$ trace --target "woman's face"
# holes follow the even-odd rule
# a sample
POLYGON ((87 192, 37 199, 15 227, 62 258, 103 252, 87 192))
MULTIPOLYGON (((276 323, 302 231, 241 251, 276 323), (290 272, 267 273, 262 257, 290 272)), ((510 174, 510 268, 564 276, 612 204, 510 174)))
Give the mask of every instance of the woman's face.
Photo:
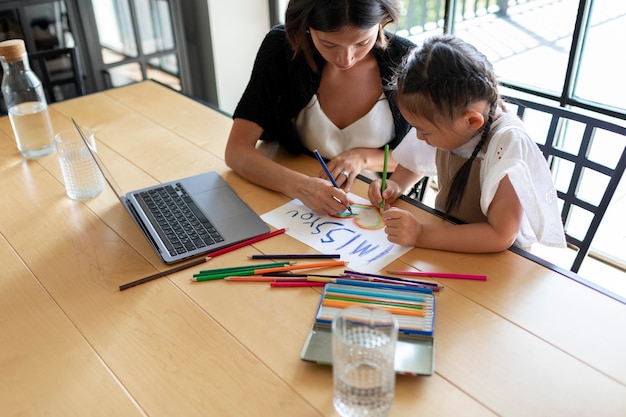
POLYGON ((353 67, 368 55, 374 46, 376 42, 379 31, 379 26, 377 25, 368 29, 362 29, 352 26, 346 26, 335 32, 324 32, 310 29, 310 34, 315 47, 329 64, 341 70, 347 70, 353 67))

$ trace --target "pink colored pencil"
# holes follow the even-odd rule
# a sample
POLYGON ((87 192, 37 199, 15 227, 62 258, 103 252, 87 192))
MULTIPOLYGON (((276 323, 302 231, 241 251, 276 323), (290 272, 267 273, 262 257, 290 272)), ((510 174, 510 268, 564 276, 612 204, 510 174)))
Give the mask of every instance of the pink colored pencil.
POLYGON ((386 272, 398 275, 417 276, 422 277, 445 278, 458 279, 477 280, 486 281, 488 276, 484 275, 461 274, 451 273, 429 272, 415 271, 388 271, 386 272))

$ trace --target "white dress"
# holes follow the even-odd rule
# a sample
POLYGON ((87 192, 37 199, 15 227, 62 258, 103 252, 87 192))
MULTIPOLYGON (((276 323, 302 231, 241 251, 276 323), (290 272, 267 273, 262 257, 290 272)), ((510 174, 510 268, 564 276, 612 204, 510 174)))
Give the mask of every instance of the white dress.
MULTIPOLYGON (((549 246, 562 247, 566 244, 554 185, 551 173, 544 157, 537 145, 529 136, 522 121, 514 114, 506 113, 492 124, 492 136, 486 152, 480 151, 476 158, 481 160, 480 179, 481 194, 480 201, 481 210, 487 217, 487 210, 493 199, 501 179, 507 176, 512 184, 524 210, 524 214, 515 244, 516 246, 527 247, 536 242, 549 246)), ((415 138, 411 141, 404 140, 392 153, 395 160, 409 170, 425 175, 432 175, 436 172, 435 163, 436 150, 425 142, 415 138)), ((479 134, 463 146, 451 151, 454 155, 469 158, 480 138, 479 134)))
MULTIPOLYGON (((381 96, 368 113, 347 127, 340 129, 328 118, 321 108, 317 95, 314 95, 309 103, 299 114, 295 121, 297 130, 303 144, 310 151, 317 150, 325 158, 330 159, 347 150, 359 147, 379 149, 384 146, 394 137, 395 128, 391 111, 385 95, 381 93, 381 96)), ((405 137, 414 137, 415 133, 410 131, 405 137)))

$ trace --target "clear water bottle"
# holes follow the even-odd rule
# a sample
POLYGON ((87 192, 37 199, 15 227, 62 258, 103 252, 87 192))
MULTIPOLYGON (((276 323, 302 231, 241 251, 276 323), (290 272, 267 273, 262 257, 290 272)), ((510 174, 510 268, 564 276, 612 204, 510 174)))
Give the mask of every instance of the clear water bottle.
POLYGON ((17 146, 22 155, 27 158, 38 158, 52 153, 55 148, 53 140, 54 135, 48 111, 42 83, 35 73, 31 70, 23 39, 14 39, 0 42, 0 60, 3 70, 1 88, 6 104, 12 127, 16 138, 17 146))

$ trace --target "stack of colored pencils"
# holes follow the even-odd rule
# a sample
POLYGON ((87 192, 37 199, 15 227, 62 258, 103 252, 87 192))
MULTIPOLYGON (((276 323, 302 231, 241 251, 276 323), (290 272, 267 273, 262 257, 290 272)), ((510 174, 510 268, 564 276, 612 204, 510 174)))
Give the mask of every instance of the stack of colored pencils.
POLYGON ((191 281, 204 281, 222 279, 235 276, 254 276, 259 275, 285 272, 293 270, 306 269, 314 269, 341 266, 345 265, 345 261, 329 261, 313 263, 301 264, 296 265, 289 261, 282 261, 263 264, 253 264, 242 266, 205 270, 193 275, 191 281))

